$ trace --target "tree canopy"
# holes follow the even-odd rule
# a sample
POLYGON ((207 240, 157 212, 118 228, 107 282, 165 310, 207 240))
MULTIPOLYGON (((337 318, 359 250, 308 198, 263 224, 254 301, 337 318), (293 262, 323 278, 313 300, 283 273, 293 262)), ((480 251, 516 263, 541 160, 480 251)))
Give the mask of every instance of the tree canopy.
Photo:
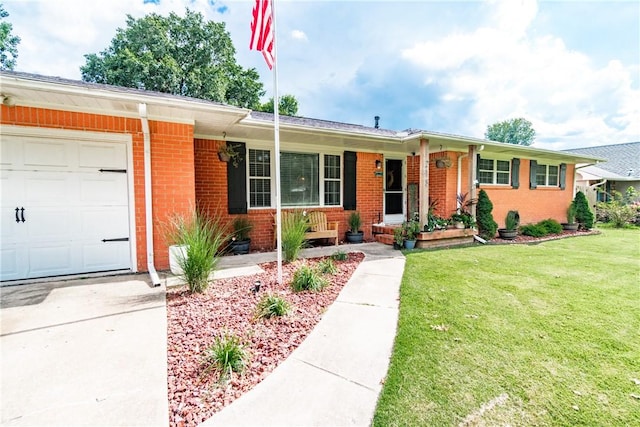
MULTIPOLYGON (((279 114, 284 115, 291 116, 295 116, 298 111, 298 102, 294 95, 286 94, 281 96, 279 100, 279 114)), ((274 98, 272 97, 265 103, 256 108, 258 111, 274 113, 274 98)))
POLYGON ((13 35, 12 32, 13 27, 11 23, 5 22, 5 18, 9 16, 8 12, 4 10, 3 6, 0 2, 0 70, 13 70, 17 63, 18 51, 17 47, 21 40, 20 37, 13 35))
POLYGON ((245 69, 236 63, 234 46, 223 22, 205 21, 202 14, 188 10, 183 18, 173 12, 167 17, 153 13, 137 20, 127 14, 127 25, 125 29, 118 28, 110 46, 98 54, 85 54, 86 64, 80 68, 84 81, 144 89, 226 103, 245 108, 255 108, 260 105, 259 98, 265 94, 256 69, 245 69))
POLYGON ((528 146, 532 144, 535 138, 536 133, 532 126, 531 122, 523 118, 515 118, 495 123, 487 127, 485 138, 489 140, 508 143, 528 146))

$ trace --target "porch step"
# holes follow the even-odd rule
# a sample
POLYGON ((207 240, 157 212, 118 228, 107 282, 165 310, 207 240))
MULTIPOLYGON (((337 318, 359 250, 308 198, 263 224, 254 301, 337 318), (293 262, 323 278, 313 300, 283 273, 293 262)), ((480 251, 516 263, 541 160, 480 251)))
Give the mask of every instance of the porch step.
POLYGON ((401 223, 396 225, 383 225, 385 226, 377 225, 373 225, 372 228, 372 232, 374 235, 379 234, 388 234, 393 236, 394 230, 396 228, 401 227, 401 223))
POLYGON ((394 240, 394 236, 391 234, 374 234, 374 237, 376 241, 387 245, 393 245, 394 240))

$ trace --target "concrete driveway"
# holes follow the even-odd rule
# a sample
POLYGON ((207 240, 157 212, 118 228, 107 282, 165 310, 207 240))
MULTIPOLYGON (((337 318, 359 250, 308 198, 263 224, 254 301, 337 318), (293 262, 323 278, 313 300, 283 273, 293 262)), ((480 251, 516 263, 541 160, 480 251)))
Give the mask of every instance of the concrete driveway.
POLYGON ((123 276, 15 286, 0 288, 1 422, 2 426, 71 425, 168 425, 165 288, 149 288, 147 275, 123 276))

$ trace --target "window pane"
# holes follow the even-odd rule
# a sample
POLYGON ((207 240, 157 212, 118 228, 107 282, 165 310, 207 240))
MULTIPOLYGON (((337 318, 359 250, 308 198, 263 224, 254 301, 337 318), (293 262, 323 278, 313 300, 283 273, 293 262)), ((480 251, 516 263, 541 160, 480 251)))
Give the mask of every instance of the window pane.
POLYGON ((480 171, 478 177, 478 181, 482 184, 492 184, 493 182, 493 172, 490 172, 480 171))
POLYGON ((325 181, 324 186, 324 196, 325 200, 324 201, 325 205, 329 205, 333 206, 340 205, 340 181, 325 181))
POLYGON ((271 207, 270 189, 270 179, 250 179, 250 207, 271 207))
POLYGON ((536 175, 536 181, 537 185, 541 185, 542 186, 546 185, 546 174, 547 166, 538 164, 537 166, 536 175))
POLYGON ((257 150, 249 149, 249 207, 271 207, 270 168, 270 152, 267 150, 257 150))
POLYGON ((319 154, 291 153, 282 153, 281 155, 281 198, 282 206, 311 206, 319 204, 319 154))
POLYGON ((494 165, 494 161, 491 159, 483 159, 481 158, 478 163, 479 167, 480 170, 491 171, 493 170, 494 165))
POLYGON ((497 172, 496 177, 497 184, 509 184, 509 173, 499 172, 497 172))
POLYGON ((551 186, 557 186, 558 184, 558 166, 549 166, 548 171, 548 185, 551 186))
POLYGON ((498 160, 497 163, 497 171, 504 171, 508 172, 510 169, 510 162, 508 161, 498 160))
POLYGON ((324 179, 340 179, 340 156, 332 155, 324 155, 324 179))

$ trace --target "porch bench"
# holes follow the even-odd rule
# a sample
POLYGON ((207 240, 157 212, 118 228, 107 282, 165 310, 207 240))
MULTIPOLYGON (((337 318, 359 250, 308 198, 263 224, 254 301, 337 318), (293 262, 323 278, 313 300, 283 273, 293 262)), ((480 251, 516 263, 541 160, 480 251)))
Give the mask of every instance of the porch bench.
MULTIPOLYGON (((305 239, 308 240, 324 238, 334 239, 335 245, 338 245, 338 228, 339 224, 338 221, 334 221, 328 222, 325 212, 315 211, 307 213, 307 217, 309 225, 309 229, 305 234, 305 239)), ((292 219, 293 213, 291 212, 282 212, 282 224, 292 219)), ((275 248, 277 241, 277 234, 276 219, 274 215, 274 234, 273 238, 274 246, 275 248)))

